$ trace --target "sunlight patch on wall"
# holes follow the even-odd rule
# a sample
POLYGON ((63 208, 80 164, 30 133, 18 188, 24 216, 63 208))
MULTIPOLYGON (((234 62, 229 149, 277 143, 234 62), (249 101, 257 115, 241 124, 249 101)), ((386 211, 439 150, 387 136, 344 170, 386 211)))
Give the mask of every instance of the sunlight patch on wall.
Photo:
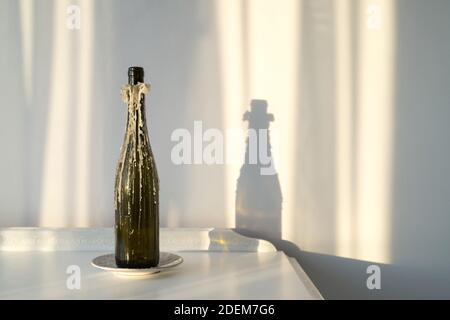
POLYGON ((392 146, 393 80, 394 28, 393 23, 394 11, 392 0, 367 0, 359 2, 357 6, 352 6, 352 0, 337 1, 335 9, 336 19, 336 93, 337 97, 336 126, 336 255, 356 259, 388 263, 390 259, 390 210, 392 146), (356 29, 358 46, 355 51, 352 36, 356 29), (357 25, 352 25, 352 12, 357 14, 357 25))
MULTIPOLYGON (((236 0, 222 0, 217 2, 216 11, 218 35, 221 85, 223 108, 224 129, 237 128, 245 128, 242 116, 248 105, 245 89, 243 37, 243 17, 244 11, 242 5, 242 1, 236 0)), ((236 182, 238 178, 240 168, 244 159, 243 141, 238 140, 240 136, 228 136, 225 145, 226 149, 225 154, 227 158, 225 169, 226 175, 225 197, 226 227, 235 227, 235 208, 236 182)))
POLYGON ((75 226, 80 227, 85 227, 89 226, 89 173, 90 164, 89 159, 91 116, 92 71, 93 43, 94 4, 89 0, 79 2, 81 10, 81 29, 71 30, 67 27, 68 7, 71 3, 67 1, 57 1, 53 18, 54 23, 53 46, 52 56, 54 60, 52 69, 50 98, 43 167, 41 204, 39 225, 49 227, 75 226))
MULTIPOLYGON (((273 156, 276 168, 279 173, 283 196, 283 235, 289 237, 296 230, 292 220, 294 216, 291 199, 293 183, 291 171, 294 165, 293 161, 294 153, 292 144, 295 140, 294 128, 296 95, 298 56, 297 40, 299 24, 299 3, 295 0, 283 1, 265 0, 235 1, 219 1, 217 7, 220 65, 220 72, 222 83, 224 128, 247 128, 247 123, 242 121, 244 112, 250 109, 250 99, 262 99, 268 102, 268 113, 275 114, 275 121, 271 123, 273 156)), ((227 158, 226 175, 227 226, 235 226, 235 209, 236 183, 244 157, 244 141, 241 134, 228 135, 226 154, 227 158)))
POLYGON ((30 107, 32 91, 33 70, 32 66, 33 50, 33 36, 34 32, 33 27, 34 20, 33 11, 33 0, 20 0, 21 29, 21 36, 22 42, 21 44, 23 52, 22 53, 22 58, 24 85, 25 96, 26 102, 28 107, 30 107))
POLYGON ((72 78, 67 73, 67 66, 72 63, 74 55, 69 44, 68 31, 66 27, 66 8, 69 2, 67 1, 56 1, 53 19, 54 23, 53 34, 53 50, 54 64, 52 69, 46 140, 44 148, 43 172, 42 177, 42 191, 40 207, 39 226, 57 227, 66 225, 68 213, 67 210, 68 197, 74 196, 68 193, 68 183, 74 183, 68 180, 70 149, 74 147, 69 144, 69 133, 68 129, 70 120, 67 102, 69 98, 70 83, 66 80, 72 78))
POLYGON ((300 25, 299 20, 299 1, 295 0, 276 1, 272 0, 253 0, 248 2, 248 29, 249 97, 253 99, 263 99, 268 101, 268 112, 274 114, 274 120, 270 126, 272 133, 273 162, 278 173, 281 186, 282 200, 282 238, 290 239, 295 236, 296 229, 294 221, 296 215, 293 201, 294 193, 293 169, 295 168, 295 117, 297 105, 298 77, 298 38, 300 25))
POLYGON ((82 27, 79 31, 80 43, 79 49, 80 65, 80 74, 78 78, 79 83, 78 87, 80 100, 77 109, 78 114, 76 128, 77 135, 76 146, 76 153, 77 157, 76 164, 76 184, 75 197, 76 197, 74 214, 77 219, 76 225, 80 227, 88 227, 89 225, 89 208, 89 198, 90 184, 89 179, 90 169, 90 143, 91 113, 92 103, 91 105, 92 89, 93 51, 93 36, 95 16, 95 10, 93 1, 85 0, 80 3, 83 15, 82 20, 82 27))
POLYGON ((360 57, 358 64, 359 91, 357 95, 358 114, 357 119, 357 133, 358 141, 356 162, 356 211, 356 254, 355 258, 365 260, 388 263, 390 259, 390 246, 391 188, 392 140, 393 95, 394 77, 393 73, 394 37, 394 5, 392 0, 366 0, 361 2, 359 15, 367 19, 361 19, 359 39, 359 51, 360 57))
POLYGON ((352 188, 353 177, 352 170, 353 166, 352 157, 352 125, 354 121, 352 111, 352 76, 353 72, 352 65, 353 56, 352 49, 351 0, 340 0, 336 2, 335 11, 336 69, 336 161, 336 255, 346 257, 352 257, 354 253, 353 219, 352 188))

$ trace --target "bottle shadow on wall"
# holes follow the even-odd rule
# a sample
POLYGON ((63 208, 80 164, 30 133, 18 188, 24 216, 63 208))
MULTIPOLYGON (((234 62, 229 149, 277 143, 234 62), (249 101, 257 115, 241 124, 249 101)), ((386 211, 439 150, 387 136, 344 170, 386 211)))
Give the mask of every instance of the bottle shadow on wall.
MULTIPOLYGON (((302 251, 295 243, 282 239, 282 211, 283 197, 278 175, 275 170, 274 160, 272 156, 272 143, 270 137, 270 123, 276 121, 275 115, 268 113, 268 103, 264 100, 251 100, 250 110, 244 113, 243 121, 248 121, 249 134, 246 140, 245 160, 241 168, 236 188, 235 216, 236 226, 234 231, 244 236, 268 241, 272 243, 277 250, 283 251, 286 255, 295 259, 310 278, 326 299, 353 298, 376 298, 378 294, 366 289, 366 275, 365 271, 370 262, 343 258, 334 256, 302 251), (256 139, 252 131, 260 132, 256 139), (330 278, 330 276, 334 272, 339 274, 330 278), (255 162, 255 149, 257 149, 257 156, 255 162), (268 138, 263 138, 266 133, 268 138), (267 159, 271 160, 267 164, 267 159)), ((220 236, 209 234, 212 241, 220 236)), ((383 267, 386 272, 393 273, 388 267, 383 267)), ((254 246, 251 251, 257 251, 257 245, 254 246)))
POLYGON ((281 239, 282 194, 278 176, 274 167, 269 127, 271 122, 275 120, 274 115, 268 112, 268 104, 266 100, 252 100, 250 104, 250 110, 244 113, 243 120, 248 122, 248 134, 246 140, 245 160, 240 170, 240 174, 237 181, 235 211, 236 231, 243 235, 265 239, 281 239))
MULTIPOLYGON (((235 227, 234 231, 244 236, 269 241, 279 250, 285 252, 288 256, 293 257, 299 262, 303 253, 297 245, 289 241, 282 239, 282 191, 272 155, 273 146, 270 137, 270 123, 277 120, 272 113, 268 113, 268 101, 255 99, 250 101, 250 110, 244 113, 243 120, 248 122, 249 133, 246 139, 246 147, 244 163, 241 168, 236 188, 235 215, 235 227)), ((258 250, 255 246, 254 251, 258 250)))

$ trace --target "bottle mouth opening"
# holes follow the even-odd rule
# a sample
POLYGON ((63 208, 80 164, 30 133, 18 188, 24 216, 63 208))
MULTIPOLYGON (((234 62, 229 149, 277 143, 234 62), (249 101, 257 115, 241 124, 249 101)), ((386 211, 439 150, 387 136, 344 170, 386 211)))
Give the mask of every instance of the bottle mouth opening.
POLYGON ((134 85, 140 82, 143 83, 144 81, 144 69, 141 67, 134 66, 128 68, 128 79, 129 84, 134 85))

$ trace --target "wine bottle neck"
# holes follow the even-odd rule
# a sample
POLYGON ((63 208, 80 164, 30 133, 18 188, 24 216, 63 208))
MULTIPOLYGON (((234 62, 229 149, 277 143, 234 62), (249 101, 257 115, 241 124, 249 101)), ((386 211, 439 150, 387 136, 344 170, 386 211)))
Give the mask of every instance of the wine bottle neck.
POLYGON ((129 84, 122 87, 122 97, 123 101, 128 105, 128 109, 127 131, 130 136, 135 137, 136 140, 139 140, 139 135, 143 133, 147 140, 147 131, 145 111, 145 95, 149 92, 150 85, 140 82, 134 86, 129 84))
POLYGON ((133 107, 129 106, 128 111, 128 118, 127 120, 128 126, 133 125, 137 125, 142 127, 145 128, 147 127, 146 120, 146 112, 144 100, 142 98, 141 105, 137 107, 133 107))

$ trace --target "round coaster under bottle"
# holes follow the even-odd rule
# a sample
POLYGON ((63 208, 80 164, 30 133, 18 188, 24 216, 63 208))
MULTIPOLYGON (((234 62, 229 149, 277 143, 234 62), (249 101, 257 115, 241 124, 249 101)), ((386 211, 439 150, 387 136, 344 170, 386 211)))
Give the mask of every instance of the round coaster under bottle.
POLYGON ((109 271, 120 276, 141 277, 146 276, 168 270, 176 266, 177 266, 183 262, 183 258, 175 254, 166 252, 160 252, 160 257, 158 266, 150 268, 121 268, 117 267, 114 254, 108 254, 96 257, 92 260, 91 264, 95 267, 104 270, 109 271))

